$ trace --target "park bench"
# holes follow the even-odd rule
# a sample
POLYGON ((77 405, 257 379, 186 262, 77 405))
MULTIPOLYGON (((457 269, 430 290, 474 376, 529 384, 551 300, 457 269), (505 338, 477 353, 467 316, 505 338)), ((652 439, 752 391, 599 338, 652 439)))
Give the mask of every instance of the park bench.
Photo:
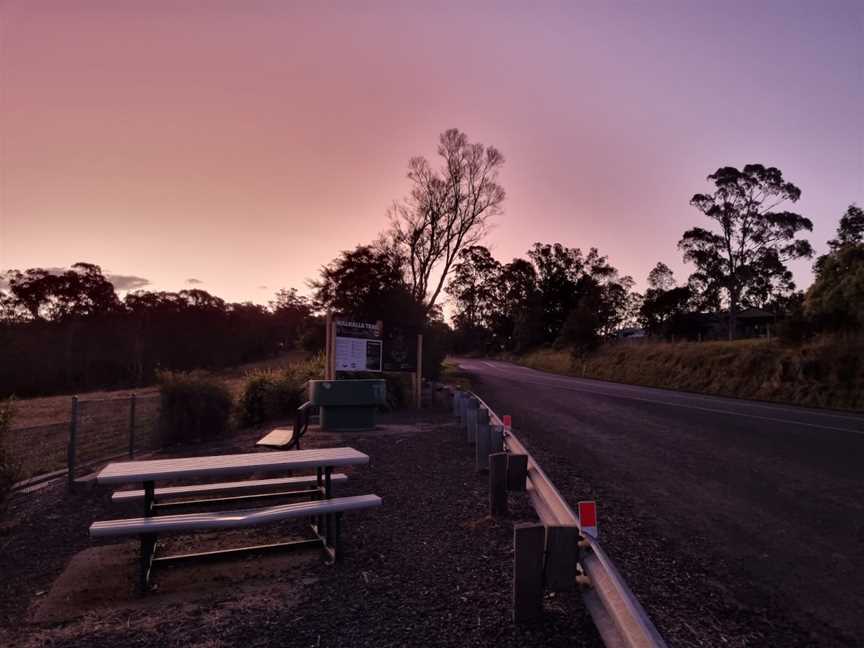
MULTIPOLYGON (((119 501, 144 500, 143 517, 94 522, 90 527, 91 538, 137 535, 140 541, 140 587, 147 590, 154 564, 270 550, 317 546, 323 549, 331 561, 341 560, 341 516, 345 512, 381 506, 381 498, 375 494, 332 498, 332 482, 347 479, 343 474, 333 474, 334 467, 369 463, 368 456, 351 448, 325 449, 152 460, 109 464, 96 476, 99 484, 143 483, 143 490, 117 491, 112 499, 119 501), (311 518, 315 538, 174 556, 156 556, 157 539, 162 534, 239 528, 275 523, 294 518, 311 518), (309 486, 298 492, 316 495, 317 499, 260 508, 165 515, 157 515, 157 499, 165 496, 248 491, 263 486, 309 486), (314 468, 316 475, 282 478, 155 488, 155 481, 209 478, 233 475, 292 470, 314 468)), ((180 502, 175 504, 208 503, 263 497, 253 494, 226 498, 180 502)), ((264 494, 277 496, 285 493, 264 494)))
POLYGON ((285 449, 289 449, 293 447, 300 450, 300 441, 307 431, 311 420, 313 407, 311 402, 306 402, 298 407, 295 416, 292 428, 283 427, 275 428, 256 443, 257 446, 285 449))

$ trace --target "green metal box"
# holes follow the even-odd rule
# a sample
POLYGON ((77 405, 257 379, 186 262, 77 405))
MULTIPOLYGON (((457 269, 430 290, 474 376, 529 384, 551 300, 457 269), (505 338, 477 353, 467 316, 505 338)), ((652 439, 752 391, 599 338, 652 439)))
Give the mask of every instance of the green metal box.
POLYGON ((376 422, 376 408, 386 403, 386 381, 377 379, 366 380, 337 380, 329 381, 317 380, 309 381, 309 399, 313 405, 320 407, 320 425, 322 430, 365 430, 374 429, 376 422))

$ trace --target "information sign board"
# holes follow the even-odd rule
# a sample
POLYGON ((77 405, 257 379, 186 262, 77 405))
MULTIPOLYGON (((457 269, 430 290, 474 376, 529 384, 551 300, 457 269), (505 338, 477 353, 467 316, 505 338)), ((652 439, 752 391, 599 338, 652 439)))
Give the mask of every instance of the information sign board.
POLYGON ((381 325, 377 323, 373 323, 336 319, 335 324, 335 339, 334 350, 336 371, 382 371, 382 356, 383 350, 381 325))

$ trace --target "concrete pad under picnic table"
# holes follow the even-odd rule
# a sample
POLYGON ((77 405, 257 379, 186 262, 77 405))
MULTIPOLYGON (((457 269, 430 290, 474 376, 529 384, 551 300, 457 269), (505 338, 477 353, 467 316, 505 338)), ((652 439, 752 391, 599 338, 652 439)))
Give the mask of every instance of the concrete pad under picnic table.
POLYGON ((322 565, 321 554, 316 551, 289 551, 207 561, 191 561, 157 567, 153 574, 154 590, 142 595, 137 588, 139 549, 138 542, 89 547, 73 556, 63 572, 54 582, 47 594, 32 607, 28 615, 28 622, 41 625, 64 623, 89 614, 140 610, 209 599, 214 600, 228 599, 263 588, 273 593, 275 604, 286 606, 299 599, 303 589, 318 582, 312 567, 322 565))

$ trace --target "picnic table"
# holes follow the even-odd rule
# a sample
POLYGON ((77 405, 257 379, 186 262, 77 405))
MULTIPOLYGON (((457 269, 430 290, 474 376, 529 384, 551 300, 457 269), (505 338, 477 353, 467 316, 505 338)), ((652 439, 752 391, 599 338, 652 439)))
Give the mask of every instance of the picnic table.
POLYGON ((369 464, 369 456, 352 448, 342 447, 278 452, 263 452, 110 463, 97 474, 97 483, 105 485, 142 484, 142 490, 122 490, 114 494, 114 501, 143 499, 144 518, 95 522, 90 528, 90 536, 139 535, 141 539, 141 585, 146 589, 152 564, 158 561, 315 544, 324 548, 337 561, 340 541, 340 520, 342 512, 381 505, 380 497, 373 495, 333 498, 332 483, 348 478, 344 475, 332 475, 336 467, 369 464), (312 517, 316 539, 161 558, 154 558, 157 533, 235 528, 279 521, 302 516, 312 517), (316 499, 264 508, 175 515, 158 515, 157 508, 177 505, 204 504, 310 493, 316 499), (187 495, 237 491, 244 492, 259 487, 309 485, 313 488, 296 491, 214 498, 164 504, 157 502, 162 496, 187 495), (188 485, 156 488, 156 482, 210 479, 253 475, 260 473, 282 473, 314 469, 315 475, 188 485))

